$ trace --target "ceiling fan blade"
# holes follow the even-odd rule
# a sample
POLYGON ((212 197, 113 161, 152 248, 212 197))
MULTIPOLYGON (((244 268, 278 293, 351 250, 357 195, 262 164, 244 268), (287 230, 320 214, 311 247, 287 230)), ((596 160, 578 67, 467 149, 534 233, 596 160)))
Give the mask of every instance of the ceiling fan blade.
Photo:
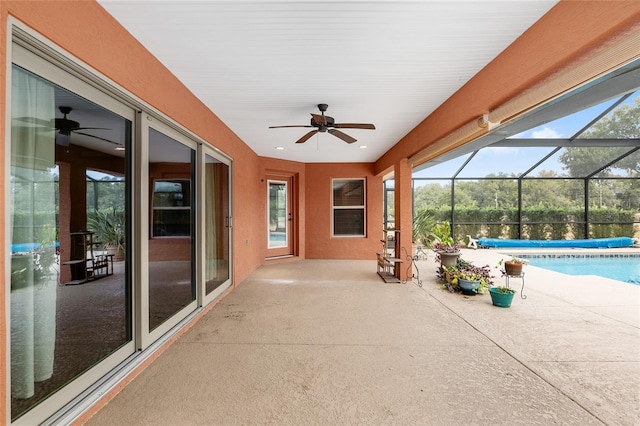
POLYGON ((283 126, 269 126, 269 128, 310 128, 314 126, 309 125, 285 125, 283 126))
POLYGON ((22 131, 31 131, 40 133, 47 132, 55 132, 56 130, 55 128, 51 127, 37 126, 25 125, 23 126, 13 126, 13 128, 18 129, 22 131))
POLYGON ((74 131, 74 133, 81 135, 87 136, 98 139, 104 141, 108 142, 115 145, 122 146, 122 144, 108 139, 93 135, 86 133, 74 131))
POLYGON ((71 130, 71 131, 84 130, 112 130, 109 128, 105 128, 87 127, 79 127, 71 130))
POLYGON ((37 124, 41 126, 52 127, 53 127, 53 120, 47 120, 34 117, 18 117, 13 119, 13 120, 20 121, 28 123, 37 124))
POLYGON ((296 143, 303 143, 305 142, 315 134, 319 131, 318 130, 314 130, 309 132, 300 138, 296 143))
POLYGON ((345 128, 362 129, 366 129, 375 130, 375 126, 373 124, 357 123, 337 123, 333 126, 336 128, 345 128))
POLYGON ((335 136, 350 144, 355 142, 358 140, 338 130, 333 129, 329 129, 328 132, 334 136, 335 136))

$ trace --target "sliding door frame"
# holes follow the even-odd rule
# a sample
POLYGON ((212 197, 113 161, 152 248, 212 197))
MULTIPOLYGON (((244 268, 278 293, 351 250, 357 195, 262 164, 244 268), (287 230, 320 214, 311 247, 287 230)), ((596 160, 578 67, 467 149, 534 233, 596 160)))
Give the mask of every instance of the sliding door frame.
MULTIPOLYGON (((131 182, 131 211, 127 213, 130 226, 130 240, 127 245, 131 290, 130 302, 132 339, 113 353, 16 420, 15 424, 43 424, 71 423, 102 396, 111 390, 169 341, 171 337, 192 320, 201 307, 213 302, 232 285, 233 258, 232 211, 232 159, 168 117, 10 15, 7 19, 7 38, 6 89, 5 140, 11 141, 11 64, 16 64, 131 121, 132 127, 129 178, 131 182), (148 128, 153 128, 173 137, 196 151, 195 206, 195 267, 196 298, 153 331, 148 331, 148 246, 150 206, 148 160, 148 128), (229 228, 229 279, 208 295, 205 294, 204 271, 204 227, 200 203, 206 195, 203 169, 206 154, 228 165, 229 216, 226 220, 229 228)), ((10 339, 7 335, 5 350, 5 363, 6 425, 11 422, 10 339)), ((5 268, 5 323, 10 324, 10 307, 11 293, 10 268, 5 268)), ((11 149, 5 144, 5 186, 10 184, 11 149)), ((6 218, 11 218, 10 194, 5 188, 4 202, 6 218)), ((5 222, 5 243, 11 234, 10 221, 5 222)), ((6 250, 4 262, 10 266, 10 250, 6 250)))

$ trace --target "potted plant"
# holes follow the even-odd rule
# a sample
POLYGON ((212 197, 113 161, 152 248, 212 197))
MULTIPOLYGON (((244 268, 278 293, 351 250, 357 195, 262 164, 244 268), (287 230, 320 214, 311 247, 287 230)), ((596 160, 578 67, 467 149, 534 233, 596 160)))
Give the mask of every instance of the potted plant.
POLYGON ((436 262, 440 263, 442 268, 444 266, 448 267, 456 265, 457 261, 461 254, 459 245, 455 243, 451 235, 451 229, 450 224, 447 220, 443 222, 437 223, 433 226, 433 233, 435 241, 433 245, 433 249, 436 254, 436 262))
POLYGON ((454 287, 458 287, 464 295, 474 295, 478 293, 482 294, 486 293, 493 283, 490 267, 488 265, 482 266, 477 266, 465 261, 462 265, 447 268, 451 278, 451 283, 454 287))
POLYGON ((506 286, 497 286, 495 287, 491 287, 489 290, 491 296, 492 302, 494 306, 507 308, 510 307, 513 297, 516 291, 506 286))
POLYGON ((125 215, 123 211, 118 211, 114 208, 111 210, 96 210, 92 211, 87 214, 87 226, 88 230, 94 232, 96 242, 103 244, 108 254, 114 254, 113 261, 120 261, 124 259, 125 227, 125 215))
POLYGON ((427 209, 423 209, 418 211, 413 219, 412 226, 412 241, 419 245, 431 247, 436 237, 434 231, 435 224, 431 213, 427 209))
POLYGON ((504 265, 504 269, 502 269, 502 275, 515 276, 521 276, 523 267, 525 265, 528 263, 526 260, 513 257, 508 260, 501 259, 499 262, 497 267, 499 268, 504 265))

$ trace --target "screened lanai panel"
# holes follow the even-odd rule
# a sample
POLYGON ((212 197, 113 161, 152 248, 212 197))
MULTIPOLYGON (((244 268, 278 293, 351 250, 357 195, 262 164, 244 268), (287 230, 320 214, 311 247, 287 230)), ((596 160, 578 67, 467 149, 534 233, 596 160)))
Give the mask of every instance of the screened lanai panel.
MULTIPOLYGON (((569 147, 563 148, 559 151, 558 160, 563 166, 564 171, 563 175, 576 178, 582 178, 592 176, 604 167, 630 151, 630 147, 610 146, 579 146, 577 147, 569 147)), ((608 171, 613 167, 608 167, 604 174, 608 174, 608 171)), ((622 163, 618 162, 619 166, 622 163)))
POLYGON ((496 238, 502 237, 517 238, 518 226, 518 185, 516 179, 484 179, 480 180, 457 180, 455 184, 455 207, 453 215, 456 235, 461 236, 470 235, 474 237, 482 236, 496 238))
POLYGON ((589 202, 588 219, 590 223, 589 238, 603 238, 623 236, 634 236, 634 222, 638 222, 637 215, 640 210, 640 185, 638 179, 590 179, 589 184, 589 202))
POLYGON ((640 174, 640 149, 633 152, 633 148, 628 147, 618 150, 621 152, 632 152, 604 170, 594 175, 595 178, 618 177, 633 177, 637 178, 640 174))
POLYGON ((522 181, 522 207, 523 239, 553 239, 558 240, 584 238, 584 184, 582 180, 568 179, 527 179, 522 181))
POLYGON ((459 174, 458 177, 463 178, 474 178, 502 176, 507 177, 519 176, 532 167, 542 158, 550 152, 552 148, 544 147, 487 147, 479 151, 469 162, 459 174))
POLYGON ((628 96, 618 98, 619 103, 596 122, 594 123, 580 135, 580 138, 595 139, 631 139, 640 137, 640 91, 636 91, 628 96))
MULTIPOLYGON (((452 177, 460 168, 471 154, 466 154, 440 163, 436 165, 412 173, 414 178, 441 178, 452 177)), ((418 180, 415 185, 419 185, 418 180)))
POLYGON ((572 137, 582 130, 591 122, 613 105, 620 97, 616 98, 556 119, 547 123, 542 124, 510 137, 506 139, 567 139, 572 137))
MULTIPOLYGON (((540 157, 540 160, 545 160, 540 163, 527 174, 525 178, 540 177, 547 177, 561 176, 566 175, 565 170, 565 166, 560 160, 560 156, 563 150, 558 150, 552 154, 549 158, 544 159, 544 156, 540 157)), ((551 153, 556 148, 554 148, 549 151, 551 153)))
POLYGON ((420 211, 425 210, 432 217, 434 221, 451 221, 451 180, 414 180, 414 215, 420 211))

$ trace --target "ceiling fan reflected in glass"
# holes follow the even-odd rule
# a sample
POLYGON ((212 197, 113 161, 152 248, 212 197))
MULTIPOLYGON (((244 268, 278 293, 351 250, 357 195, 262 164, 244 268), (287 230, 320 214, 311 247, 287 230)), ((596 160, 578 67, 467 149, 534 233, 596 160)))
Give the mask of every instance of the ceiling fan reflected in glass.
POLYGON ((63 114, 63 118, 56 118, 52 120, 45 120, 32 117, 24 117, 17 119, 23 122, 33 123, 41 127, 42 130, 49 131, 56 130, 55 139, 56 144, 63 146, 68 147, 70 143, 70 137, 72 133, 86 136, 107 142, 116 145, 121 146, 122 144, 102 137, 83 132, 80 130, 111 130, 111 129, 99 127, 81 127, 80 123, 67 117, 73 109, 67 106, 59 106, 58 109, 63 114))
POLYGON ((58 132, 56 135, 56 143, 63 146, 69 146, 69 141, 71 132, 108 142, 119 146, 120 144, 111 140, 79 131, 80 130, 109 130, 111 129, 96 127, 81 127, 79 122, 67 118, 67 115, 72 112, 72 108, 67 106, 59 106, 59 110, 63 114, 63 118, 55 118, 55 128, 58 132))
POLYGON ((289 128, 293 127, 310 128, 314 128, 316 129, 309 132, 296 141, 296 143, 304 143, 314 135, 319 132, 323 133, 325 132, 329 133, 350 144, 358 140, 336 129, 366 129, 375 130, 375 126, 372 124, 356 123, 336 123, 333 117, 327 116, 324 114, 328 108, 328 104, 317 104, 318 108, 322 114, 317 114, 311 113, 310 125, 295 125, 271 126, 268 128, 289 128))

